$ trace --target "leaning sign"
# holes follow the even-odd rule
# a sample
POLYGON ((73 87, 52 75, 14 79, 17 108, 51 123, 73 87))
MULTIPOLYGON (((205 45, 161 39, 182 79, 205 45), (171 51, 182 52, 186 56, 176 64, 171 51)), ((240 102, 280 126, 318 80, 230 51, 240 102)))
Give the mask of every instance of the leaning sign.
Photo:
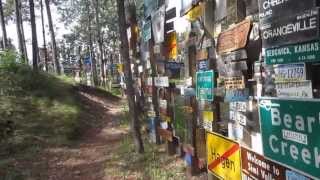
POLYGON ((292 99, 261 98, 259 101, 259 107, 263 146, 263 150, 266 157, 292 168, 304 174, 319 178, 320 176, 320 138, 319 134, 320 128, 320 101, 312 101, 292 99))
POLYGON ((214 96, 213 92, 214 84, 214 72, 212 71, 207 71, 203 72, 197 72, 196 77, 197 75, 196 90, 196 95, 198 100, 214 101, 213 100, 214 96))
POLYGON ((316 39, 316 41, 301 43, 293 45, 279 47, 277 48, 266 49, 265 57, 266 59, 266 63, 270 65, 273 64, 283 64, 287 63, 304 62, 313 62, 320 61, 320 41, 316 39))
POLYGON ((209 171, 210 172, 224 180, 240 180, 241 178, 241 167, 240 148, 239 144, 233 141, 219 135, 207 132, 207 159, 208 167, 207 167, 209 171))

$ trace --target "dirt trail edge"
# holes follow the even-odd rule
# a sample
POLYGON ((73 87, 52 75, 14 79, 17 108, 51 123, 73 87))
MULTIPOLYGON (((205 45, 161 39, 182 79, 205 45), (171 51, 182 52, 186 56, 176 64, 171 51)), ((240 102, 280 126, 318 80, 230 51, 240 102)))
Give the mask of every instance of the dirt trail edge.
POLYGON ((46 151, 46 156, 48 164, 48 180, 94 180, 113 179, 115 178, 109 177, 105 174, 105 167, 112 155, 112 152, 118 147, 121 140, 128 133, 128 129, 120 127, 119 122, 121 113, 123 110, 123 106, 124 100, 110 96, 103 95, 103 93, 87 87, 81 87, 77 89, 81 99, 81 102, 84 104, 86 112, 92 115, 92 118, 96 118, 96 123, 93 128, 90 126, 85 132, 79 143, 76 147, 66 147, 48 148, 46 151))

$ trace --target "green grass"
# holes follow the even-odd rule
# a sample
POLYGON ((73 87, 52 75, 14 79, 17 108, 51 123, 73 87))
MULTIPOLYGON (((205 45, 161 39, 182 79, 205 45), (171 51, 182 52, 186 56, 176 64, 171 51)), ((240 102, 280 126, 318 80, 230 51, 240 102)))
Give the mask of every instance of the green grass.
POLYGON ((107 164, 107 173, 115 177, 120 177, 125 179, 133 175, 136 179, 157 180, 180 180, 186 179, 185 172, 185 166, 182 160, 177 157, 167 155, 164 145, 160 146, 148 142, 148 139, 144 138, 145 154, 139 154, 134 152, 134 146, 132 138, 128 134, 122 141, 115 151, 113 155, 111 160, 107 164))
POLYGON ((82 130, 88 125, 83 118, 82 107, 79 98, 75 92, 72 81, 66 77, 55 77, 45 73, 32 71, 28 66, 16 63, 0 61, 0 124, 12 121, 14 132, 8 135, 4 133, 3 129, 0 129, 1 134, 0 139, 0 179, 10 180, 11 179, 24 179, 21 177, 28 177, 31 172, 29 168, 19 166, 16 162, 23 162, 35 160, 45 147, 52 145, 56 146, 65 145, 71 145, 74 141, 80 137, 82 130))

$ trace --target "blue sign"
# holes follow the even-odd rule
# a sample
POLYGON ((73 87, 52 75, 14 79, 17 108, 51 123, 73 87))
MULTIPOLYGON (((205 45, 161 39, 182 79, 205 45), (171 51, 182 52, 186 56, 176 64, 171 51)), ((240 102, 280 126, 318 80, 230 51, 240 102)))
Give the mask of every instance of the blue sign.
POLYGON ((84 57, 84 64, 89 65, 91 64, 91 58, 90 57, 86 57, 85 59, 84 57))
POLYGON ((243 89, 227 89, 226 92, 224 101, 227 102, 244 101, 248 101, 249 97, 249 89, 247 88, 243 89))

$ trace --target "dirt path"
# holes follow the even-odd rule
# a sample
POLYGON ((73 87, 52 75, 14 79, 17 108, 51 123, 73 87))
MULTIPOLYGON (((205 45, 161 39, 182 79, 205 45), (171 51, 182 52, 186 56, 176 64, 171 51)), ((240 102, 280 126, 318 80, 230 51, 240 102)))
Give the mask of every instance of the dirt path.
POLYGON ((92 180, 115 179, 109 176, 104 172, 109 159, 113 157, 111 152, 115 150, 119 144, 123 136, 128 133, 128 129, 119 127, 120 114, 123 108, 120 104, 124 103, 123 100, 111 100, 106 97, 97 96, 89 92, 79 92, 80 94, 81 101, 85 106, 87 113, 91 114, 93 118, 97 119, 95 127, 87 129, 79 144, 75 147, 66 147, 50 148, 45 151, 48 164, 48 176, 49 180, 92 180))

